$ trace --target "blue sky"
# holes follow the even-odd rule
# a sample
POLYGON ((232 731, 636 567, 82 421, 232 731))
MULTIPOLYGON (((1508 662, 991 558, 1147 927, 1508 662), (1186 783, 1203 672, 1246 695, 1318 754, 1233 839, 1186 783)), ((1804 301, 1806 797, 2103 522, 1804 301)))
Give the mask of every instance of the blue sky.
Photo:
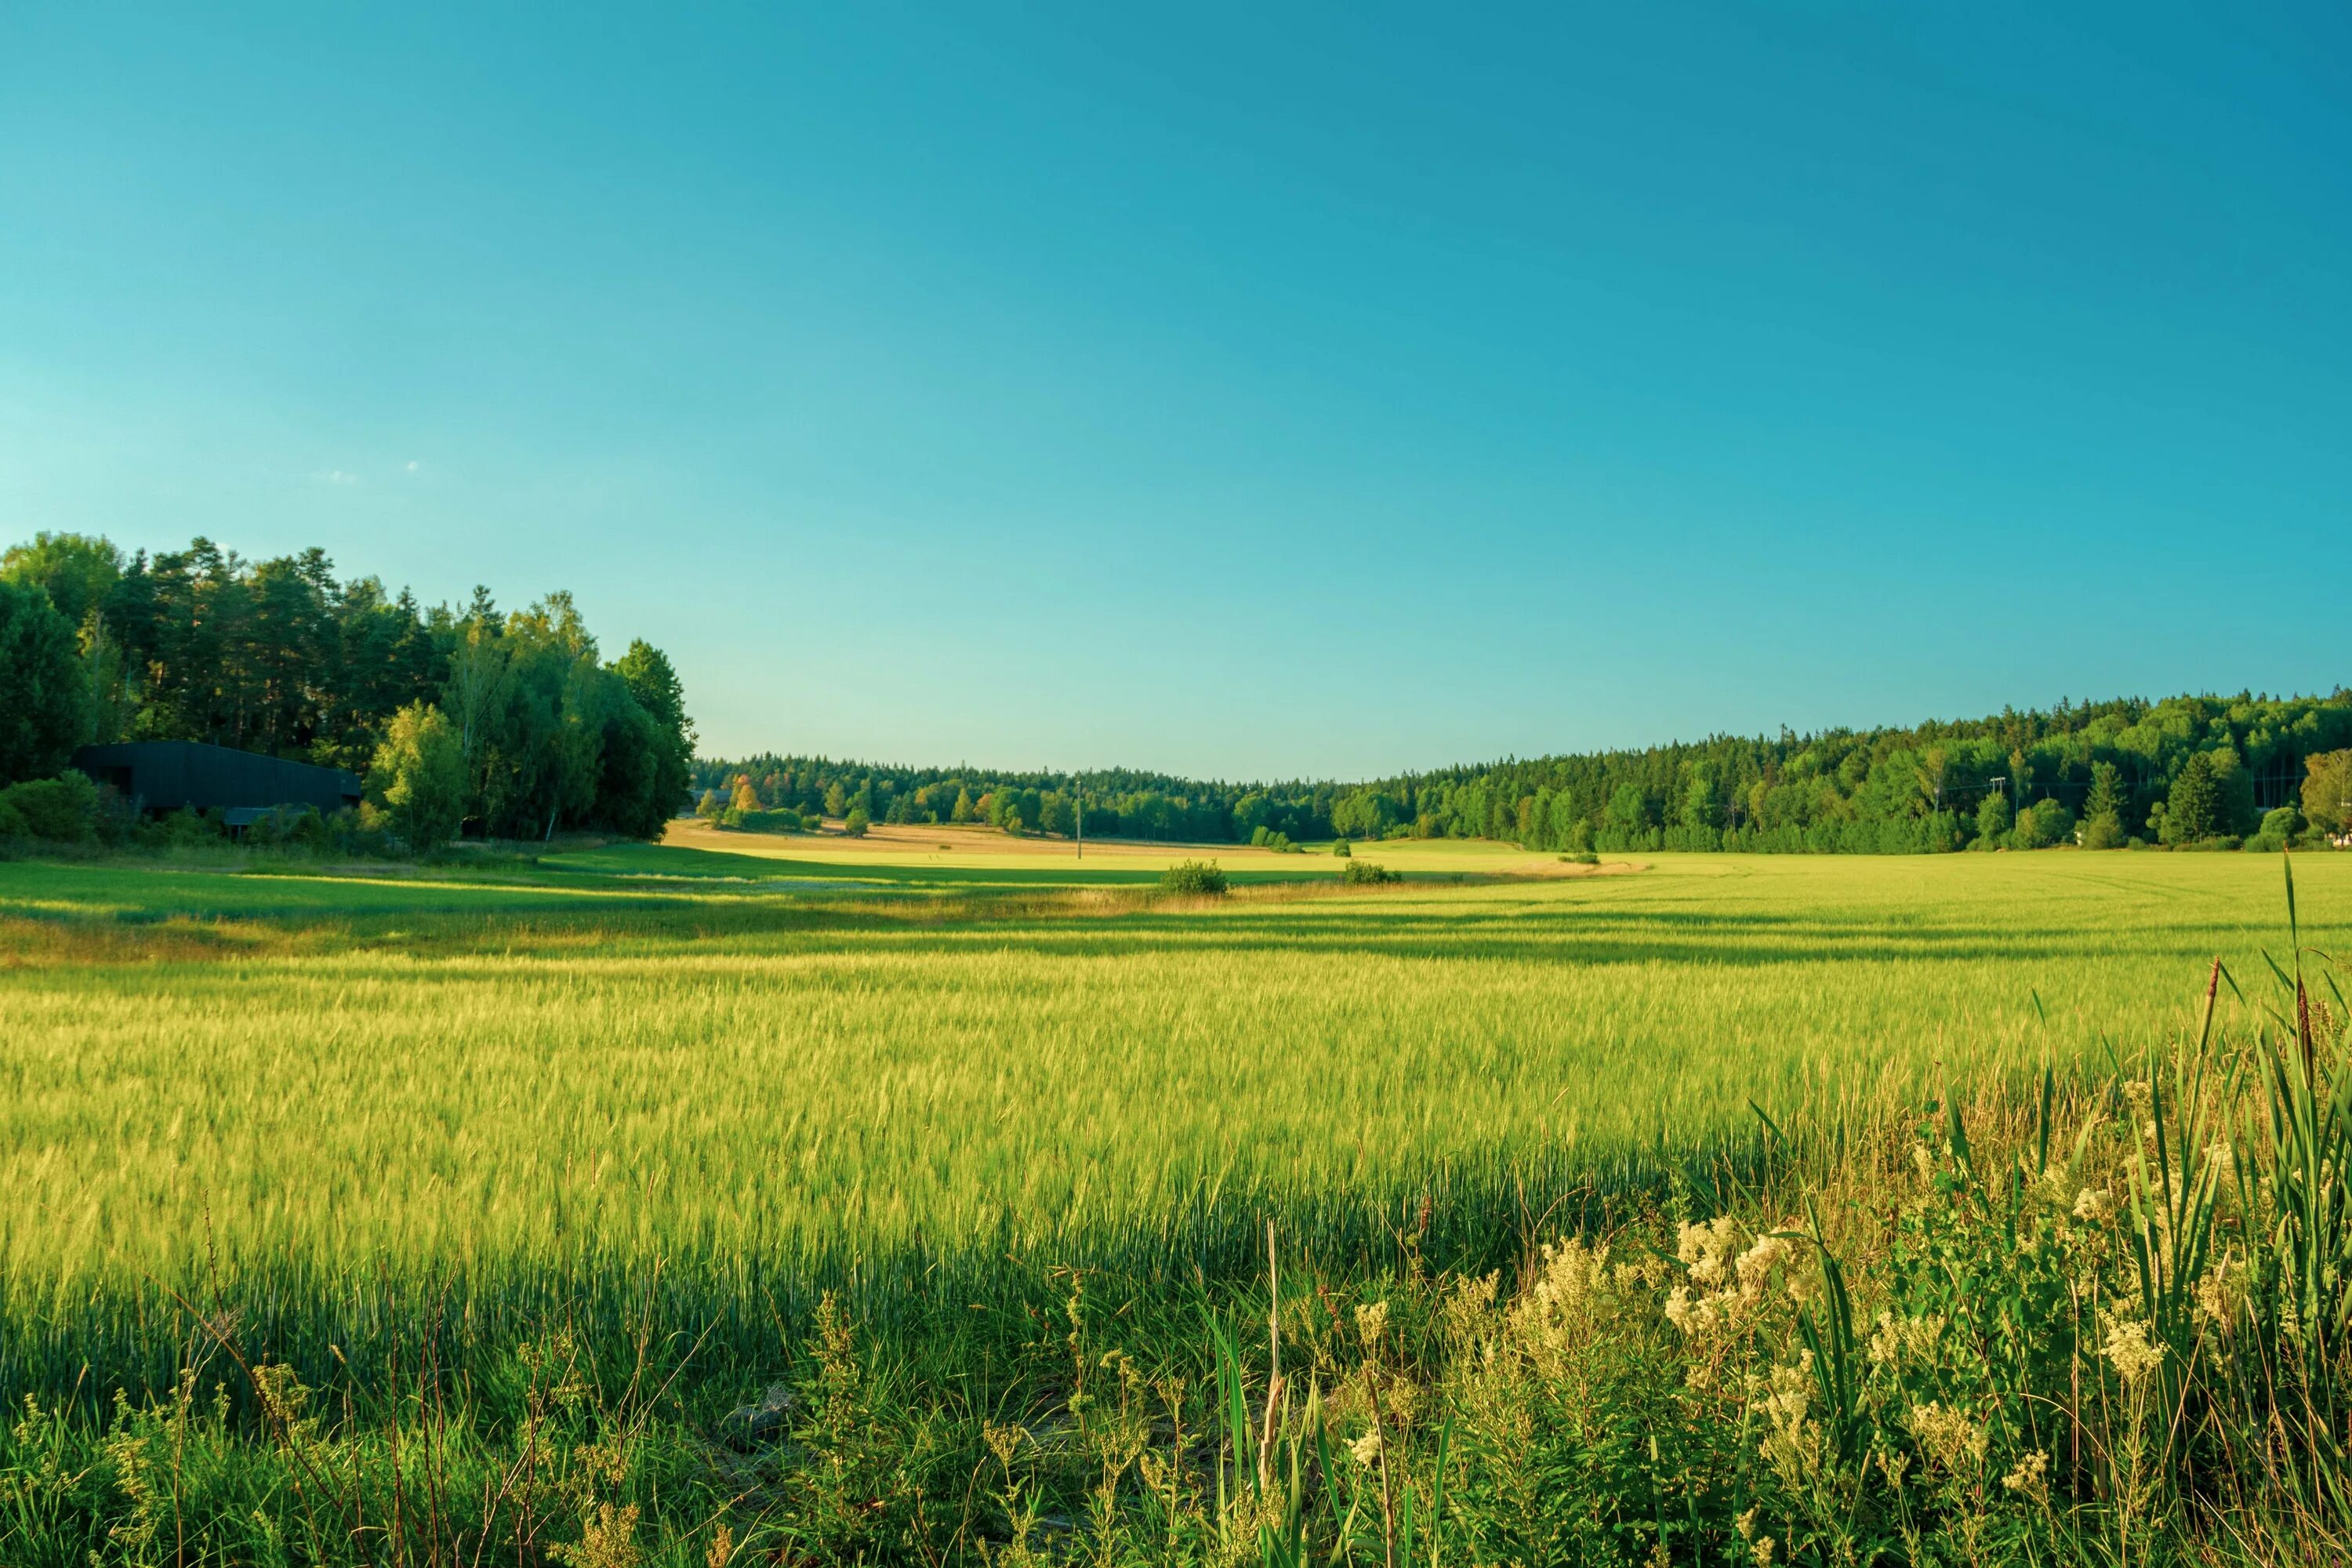
POLYGON ((1177 7, 133 6, 0 7, 0 537, 60 527, 166 548, 201 531, 256 556, 310 544, 432 599, 573 589, 612 651, 641 634, 673 653, 711 752, 773 748, 1008 765, 1137 764, 1220 775, 1349 774, 1731 731, 1891 721, 2120 692, 2329 689, 2352 678, 2344 595, 2352 546, 2352 16, 2339 7, 2000 6, 1177 7))

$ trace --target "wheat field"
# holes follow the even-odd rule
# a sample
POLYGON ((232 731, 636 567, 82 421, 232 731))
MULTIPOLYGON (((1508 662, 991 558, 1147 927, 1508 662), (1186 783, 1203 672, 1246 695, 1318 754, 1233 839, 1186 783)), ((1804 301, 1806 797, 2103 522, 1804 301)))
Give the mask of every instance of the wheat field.
MULTIPOLYGON (((1656 858, 1627 875, 1454 882, 1476 850, 1391 847, 1403 885, 1335 897, 1327 859, 1273 868, 1317 882, 1191 908, 1117 900, 1125 860, 1024 881, 1017 853, 945 871, 912 854, 776 859, 676 848, 587 851, 504 874, 390 879, 0 866, 7 955, 0 1162, 11 1311, 236 1269, 522 1271, 619 1258, 740 1280, 894 1255, 1072 1251, 1199 1225, 1222 1205, 1339 1210, 1438 1180, 1538 1205, 1633 1163, 1694 1156, 1755 1126, 1750 1102, 1781 1118, 1898 1098, 1940 1075, 1996 1076, 2144 1045, 2178 1028, 2213 955, 2246 973, 2284 943, 2275 859, 2244 857, 1656 858)), ((2304 861, 2305 940, 2340 943, 2352 920, 2352 857, 2304 861)))
MULTIPOLYGON (((1520 1427, 1436 1328, 1496 1282, 1599 1261, 1559 1238, 1610 1237, 1658 1296, 1679 1219, 1759 1248, 1803 1188, 1832 1194, 1827 1236, 1858 1269, 1900 1263, 1901 1147, 1962 1159, 1924 1110, 1971 1103, 1979 1134, 2022 1151, 2042 1068, 2068 1082, 2061 1115, 2112 1129, 2116 1084, 2199 1032, 2213 959, 2248 993, 2224 998, 2231 1039, 2255 1026, 2291 944, 2276 857, 2109 854, 1865 858, 1663 856, 1589 868, 1479 844, 1366 846, 1403 881, 1345 889, 1329 858, 1227 851, 1229 898, 1164 900, 1152 883, 1183 848, 1074 858, 972 834, 940 843, 719 839, 345 871, 215 851, 174 861, 0 864, 0 1390, 23 1414, 0 1442, 0 1547, 34 1562, 255 1561, 437 1561, 443 1550, 597 1562, 983 1561, 1087 1507, 1105 1560, 1230 1560, 1255 1507, 1182 1457, 1212 1405, 1261 1375, 1215 1346, 1216 1322, 1264 1321, 1276 1237, 1318 1377, 1362 1381, 1337 1324, 1388 1300, 1422 1325, 1394 1394, 1448 1402, 1484 1487, 1526 1472, 1520 1427), (743 1410, 772 1406, 794 1436, 741 1458, 743 1410), (1085 1390, 1117 1367, 1121 1415, 1105 1426, 1085 1390), (1139 1493, 1136 1442, 1175 1456, 1139 1493)), ((1594 1376, 1659 1380, 1611 1409, 1681 1412, 1539 1512, 1565 1530, 1598 1508, 1636 1552, 1653 1484, 1710 1499, 1687 1534, 1732 1541, 1750 1438, 1695 1384, 1653 1301, 1592 1346, 1594 1376)), ((1960 1311, 1949 1267, 1998 1265, 2017 1192, 1985 1194, 1981 1231, 1911 1284, 1857 1282, 1904 1310, 1960 1311)), ((2352 936, 2352 857, 2304 856, 2295 875, 2309 972, 2352 936)), ((1538 1514, 1498 1495, 1454 1504, 1448 1527, 1506 1548, 1538 1514)), ((2104 1504, 2033 1525, 2063 1556, 2131 1512, 2104 1504)), ((1421 1430, 1399 1459, 1433 1510, 1444 1486, 1445 1437, 1421 1430)), ((1318 1460, 1325 1536, 1364 1545, 1362 1510, 1340 1508, 1345 1470, 1318 1460)), ((2291 1503, 2263 1538, 2334 1541, 2291 1503)), ((1766 1334, 1747 1348, 1759 1376, 1797 1351, 1766 1334)))

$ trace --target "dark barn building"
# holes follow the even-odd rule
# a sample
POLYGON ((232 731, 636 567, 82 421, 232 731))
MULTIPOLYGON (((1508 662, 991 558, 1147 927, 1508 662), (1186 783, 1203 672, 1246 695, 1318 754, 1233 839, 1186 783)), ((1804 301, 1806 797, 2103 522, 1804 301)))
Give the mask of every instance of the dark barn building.
POLYGON ((149 812, 218 810, 241 815, 280 806, 310 806, 325 815, 360 804, 362 782, 351 773, 198 742, 162 742, 87 745, 74 752, 73 766, 100 784, 109 784, 149 812))

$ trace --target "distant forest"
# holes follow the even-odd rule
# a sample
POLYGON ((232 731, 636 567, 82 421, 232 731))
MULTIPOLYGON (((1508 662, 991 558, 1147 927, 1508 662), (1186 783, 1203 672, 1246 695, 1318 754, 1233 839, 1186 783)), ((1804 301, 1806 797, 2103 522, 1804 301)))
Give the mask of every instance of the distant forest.
POLYGON ((0 554, 0 688, 9 696, 0 725, 0 784, 57 774, 80 742, 192 740, 351 770, 366 776, 371 800, 412 844, 466 832, 536 839, 565 827, 656 837, 687 798, 694 738, 677 679, 664 654, 640 640, 607 664, 568 594, 552 593, 524 609, 501 613, 482 587, 467 605, 426 607, 370 575, 341 579, 320 549, 252 563, 203 537, 182 551, 127 554, 105 538, 45 532, 0 554))
MULTIPOLYGON (((1487 837, 1557 851, 1942 852, 1978 846, 2029 848, 2063 843, 2230 846, 2262 835, 2352 829, 2352 689, 2324 698, 2199 697, 2100 701, 1898 728, 1748 737, 1450 768, 1359 784, 1204 782, 1118 769, 1083 775, 1087 835, 1197 842, 1397 837, 1487 837)), ((764 754, 695 763, 697 790, 739 795, 746 784, 760 806, 897 823, 985 822, 1023 831, 1066 834, 1073 829, 1080 781, 1068 773, 893 765, 764 754)))

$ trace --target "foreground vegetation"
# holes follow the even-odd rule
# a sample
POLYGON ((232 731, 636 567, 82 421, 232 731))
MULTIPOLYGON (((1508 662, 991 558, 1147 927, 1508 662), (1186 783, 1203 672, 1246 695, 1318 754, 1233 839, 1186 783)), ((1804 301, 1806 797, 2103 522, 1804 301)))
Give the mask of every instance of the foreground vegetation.
POLYGON ((1221 856, 1230 891, 1164 898, 1150 857, 1072 864, 775 842, 772 853, 629 847, 345 878, 295 862, 0 864, 0 1562, 2332 1561, 2345 1541, 2342 1003, 2315 954, 2342 944, 2352 858, 2301 859, 2302 940, 2292 942, 2273 858, 1664 858, 1634 876, 1466 846, 1368 846, 1402 884, 1342 887, 1329 860, 1221 856))

